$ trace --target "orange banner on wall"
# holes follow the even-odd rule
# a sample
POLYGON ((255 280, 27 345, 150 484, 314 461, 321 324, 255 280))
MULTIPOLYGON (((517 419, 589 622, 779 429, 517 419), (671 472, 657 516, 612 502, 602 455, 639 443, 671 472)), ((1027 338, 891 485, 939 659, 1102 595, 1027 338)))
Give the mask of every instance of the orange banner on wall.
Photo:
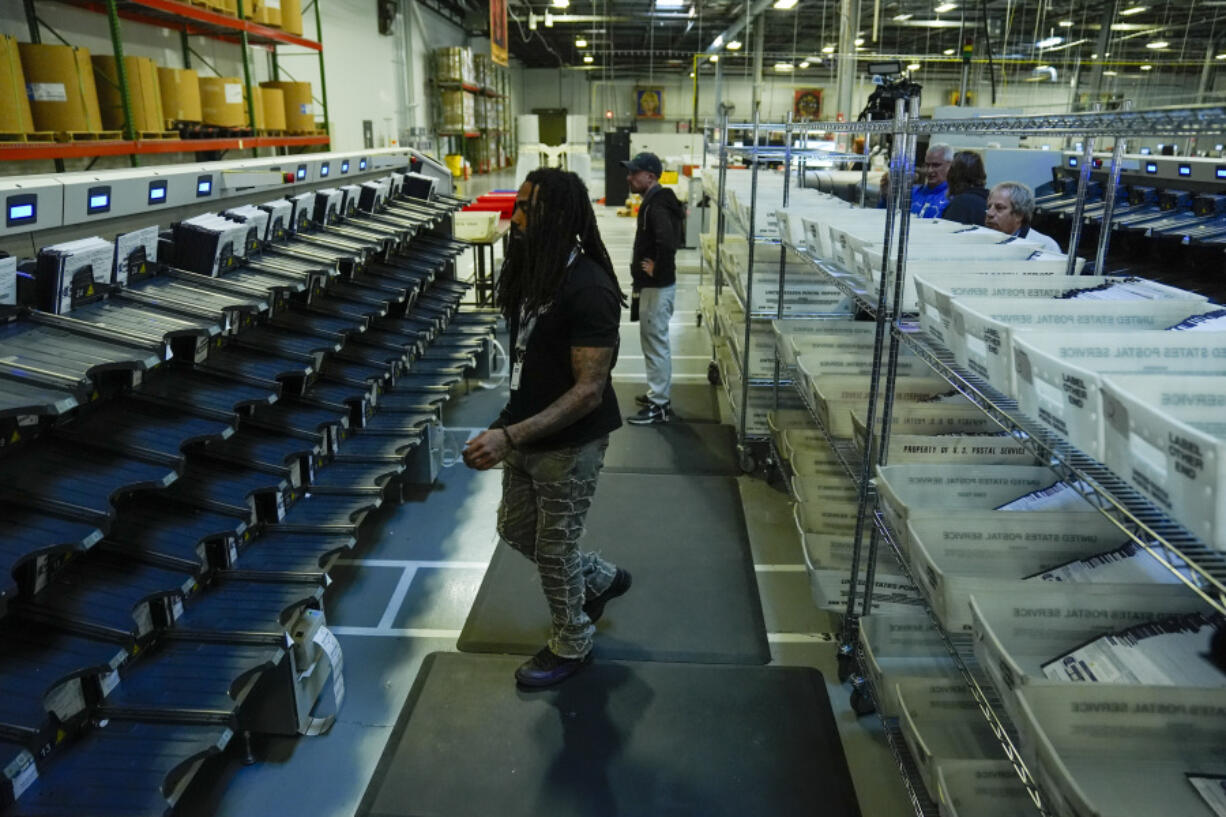
POLYGON ((491 59, 494 63, 504 66, 508 66, 508 36, 506 0, 490 0, 490 27, 491 59))

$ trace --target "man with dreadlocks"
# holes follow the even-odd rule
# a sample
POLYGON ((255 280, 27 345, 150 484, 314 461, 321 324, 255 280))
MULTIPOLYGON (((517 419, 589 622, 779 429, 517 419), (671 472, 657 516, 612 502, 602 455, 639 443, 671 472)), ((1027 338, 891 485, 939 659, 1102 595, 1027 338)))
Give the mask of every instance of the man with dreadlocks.
POLYGON ((512 356, 509 401, 492 427, 470 440, 463 454, 466 465, 482 471, 503 462, 502 497, 496 521, 500 538, 536 564, 553 623, 548 644, 515 671, 517 682, 530 687, 550 686, 571 676, 589 660, 596 623, 609 601, 627 592, 632 576, 594 553, 580 551, 579 544, 611 432, 622 424, 610 377, 619 345, 620 312, 625 303, 583 182, 573 173, 549 167, 531 172, 517 194, 507 256, 496 288, 497 304, 510 325, 512 356))

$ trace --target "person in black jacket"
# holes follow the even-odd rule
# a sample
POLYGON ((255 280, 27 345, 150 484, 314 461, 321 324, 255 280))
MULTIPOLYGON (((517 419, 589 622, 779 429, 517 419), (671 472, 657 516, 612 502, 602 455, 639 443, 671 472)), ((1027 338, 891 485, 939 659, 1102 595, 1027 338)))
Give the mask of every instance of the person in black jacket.
POLYGON ((984 226, 989 191, 985 188, 986 174, 982 160, 977 153, 970 151, 960 151, 955 154, 948 174, 949 194, 949 203, 941 217, 945 219, 971 225, 984 226))
POLYGON ((671 190, 660 185, 659 178, 662 173, 662 164, 656 155, 644 152, 623 163, 628 172, 627 180, 631 191, 642 195, 631 265, 633 296, 637 303, 648 390, 635 398, 641 410, 627 419, 631 424, 642 425, 668 422, 670 415, 671 353, 669 343, 669 324, 674 311, 676 280, 675 254, 682 243, 684 208, 671 190))

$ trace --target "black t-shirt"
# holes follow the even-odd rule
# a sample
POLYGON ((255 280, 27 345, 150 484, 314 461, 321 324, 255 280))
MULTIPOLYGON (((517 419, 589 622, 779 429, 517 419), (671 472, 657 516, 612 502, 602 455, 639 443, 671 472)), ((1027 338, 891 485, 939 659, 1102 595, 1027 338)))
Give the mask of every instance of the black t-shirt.
MULTIPOLYGON (((543 411, 575 384, 571 363, 571 347, 613 348, 615 365, 619 340, 621 298, 615 283, 601 266, 581 254, 572 265, 558 294, 549 307, 538 316, 528 335, 518 389, 511 390, 510 400, 500 416, 500 425, 511 425, 543 411)), ((579 446, 621 427, 622 421, 610 375, 606 381, 600 405, 583 417, 550 436, 525 444, 524 448, 539 450, 579 446)), ((522 327, 518 319, 511 322, 511 354, 516 349, 522 327)))

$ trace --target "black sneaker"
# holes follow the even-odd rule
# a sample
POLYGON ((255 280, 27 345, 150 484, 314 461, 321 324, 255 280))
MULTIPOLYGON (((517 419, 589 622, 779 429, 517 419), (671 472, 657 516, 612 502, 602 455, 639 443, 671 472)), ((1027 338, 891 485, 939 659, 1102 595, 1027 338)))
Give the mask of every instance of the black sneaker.
POLYGON ((610 601, 624 594, 630 589, 632 582, 631 573, 621 568, 617 568, 615 576, 608 589, 602 593, 586 600, 582 608, 594 625, 602 617, 605 605, 610 601))
POLYGON ((634 399, 635 404, 642 406, 650 406, 652 404, 647 393, 641 393, 643 394, 636 395, 634 399))
POLYGON ((637 413, 627 418, 627 422, 637 425, 662 424, 669 422, 670 414, 670 404, 663 405, 651 404, 643 408, 637 413))
POLYGON ((515 672, 515 677, 518 683, 527 687, 546 687, 562 682, 575 673, 591 660, 591 653, 581 658, 566 658, 558 656, 546 646, 539 651, 530 659, 518 667, 515 672))

